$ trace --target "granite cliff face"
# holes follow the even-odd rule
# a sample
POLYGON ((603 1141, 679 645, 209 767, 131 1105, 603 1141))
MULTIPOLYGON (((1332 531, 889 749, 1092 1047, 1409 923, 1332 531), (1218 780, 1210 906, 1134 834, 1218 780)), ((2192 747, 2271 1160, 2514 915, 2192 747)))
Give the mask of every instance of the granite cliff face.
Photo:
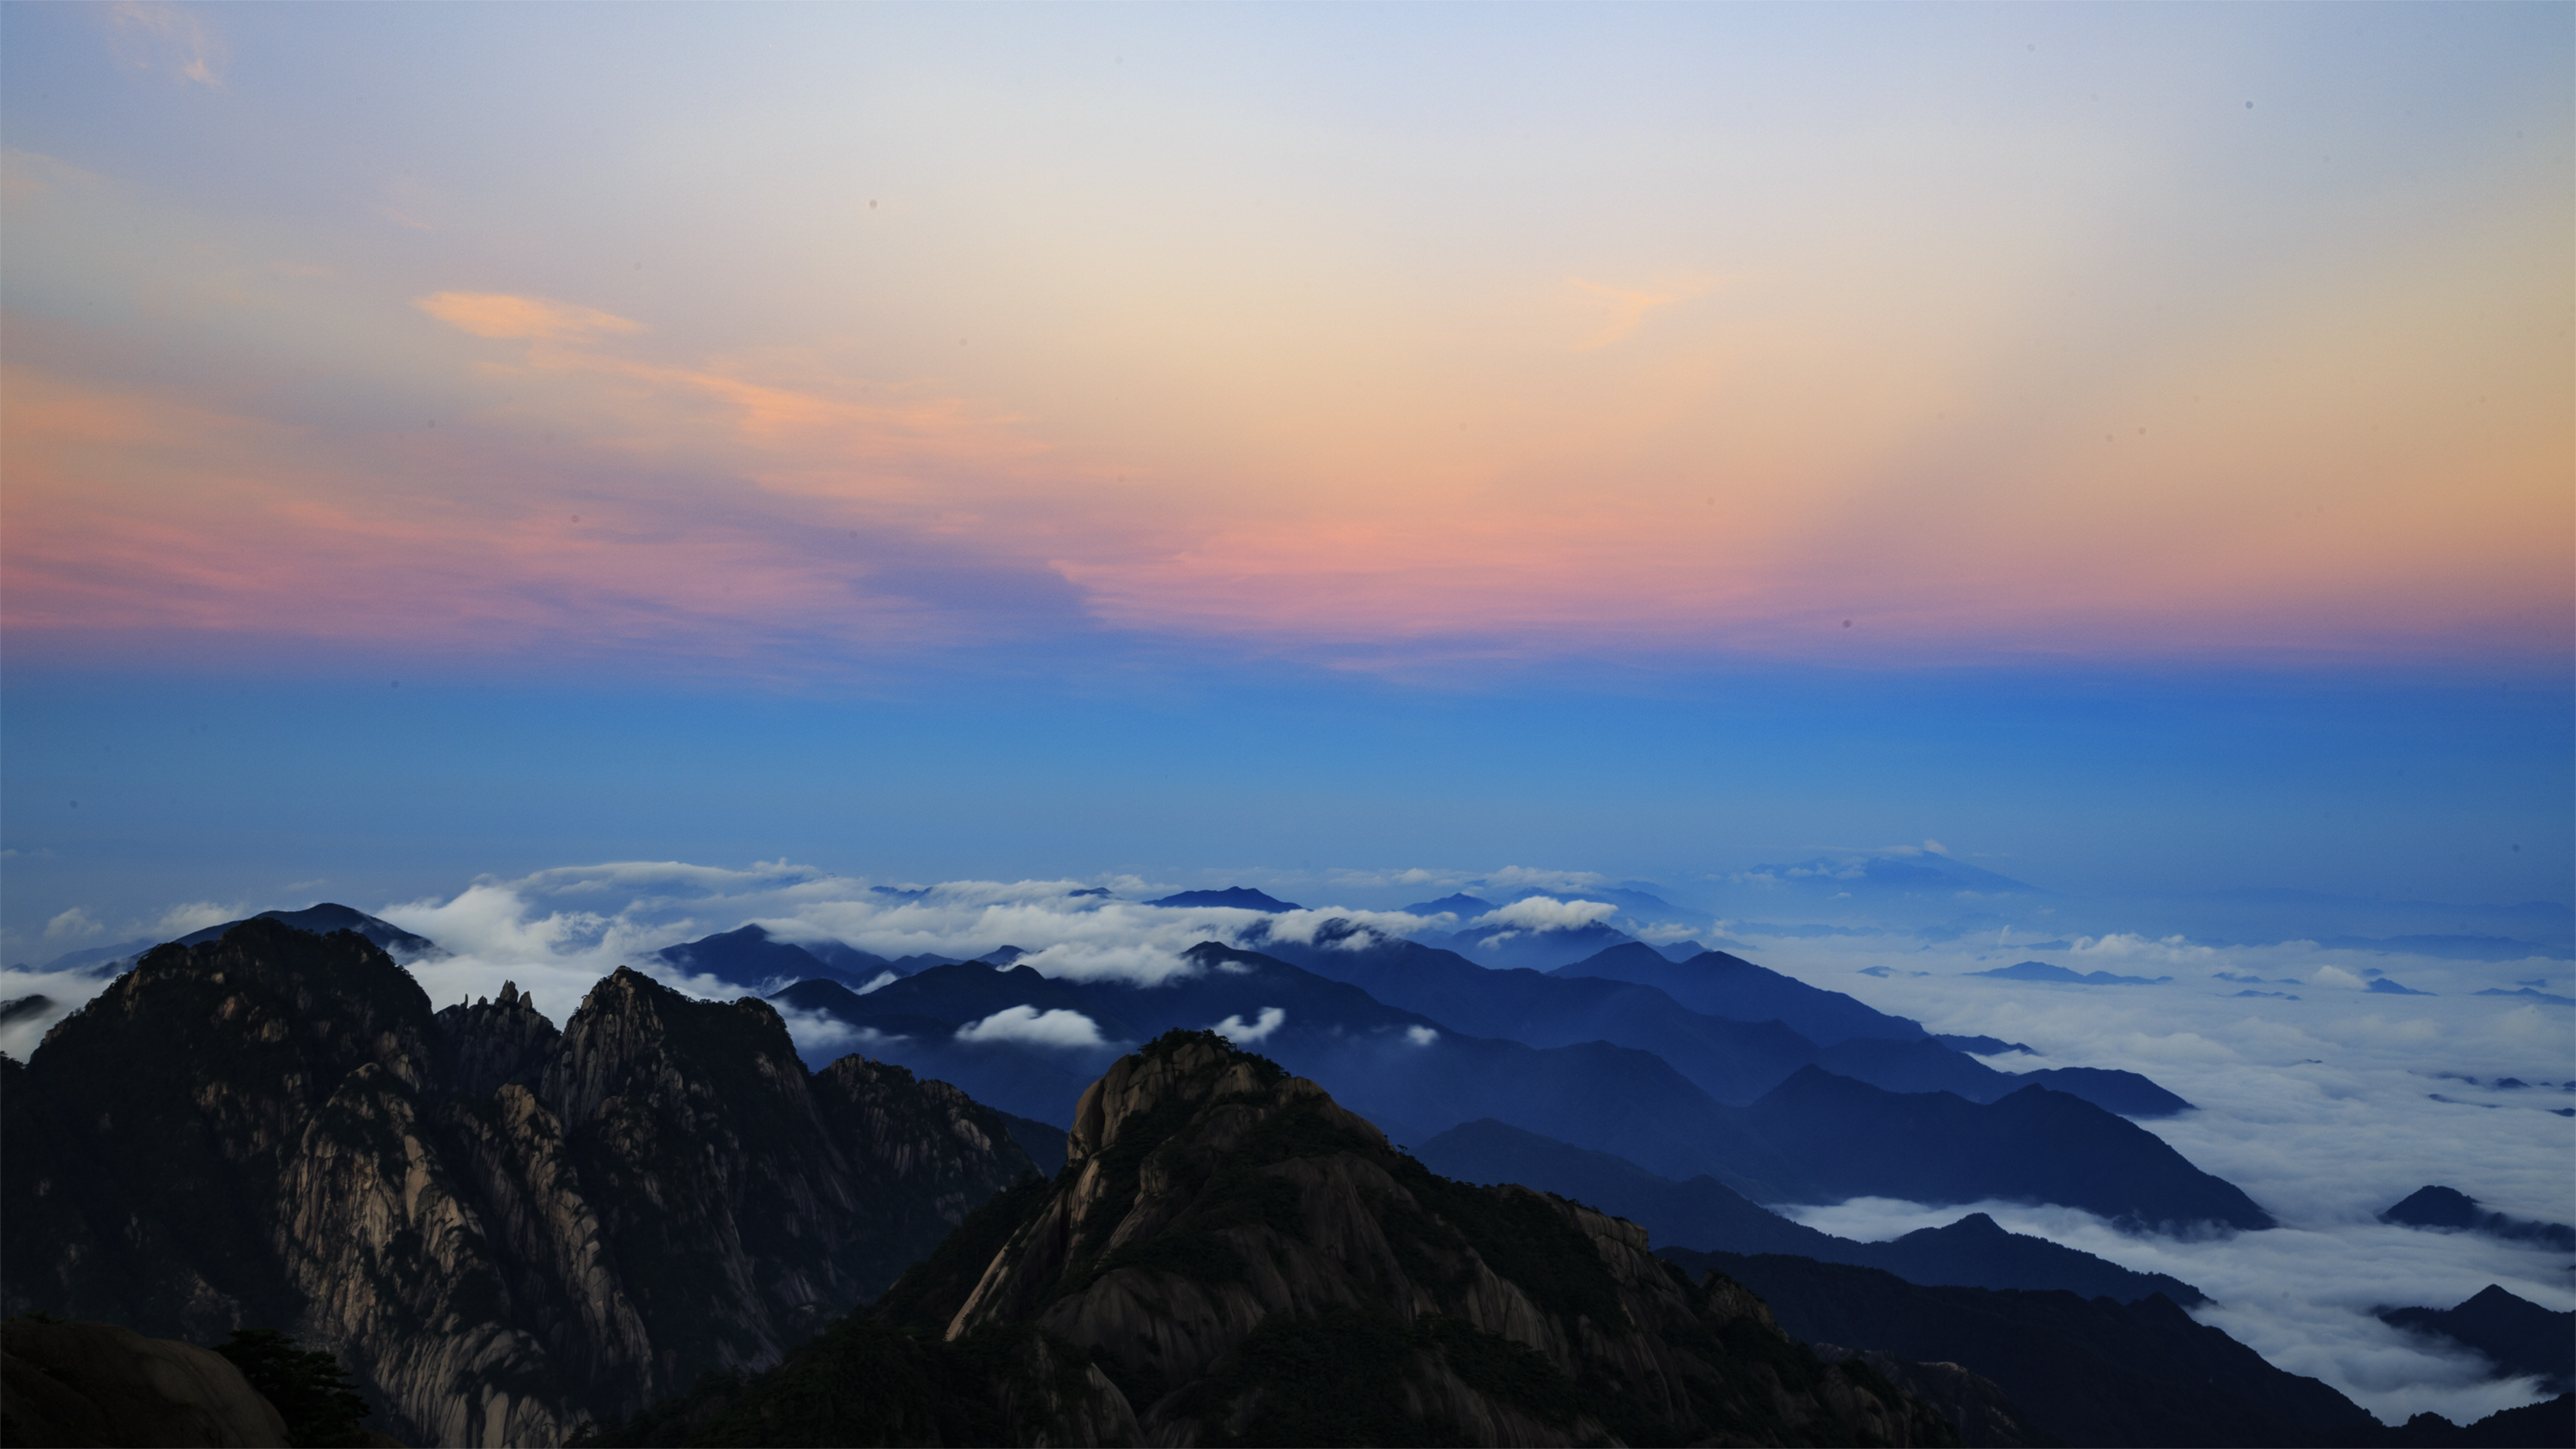
POLYGON ((982 1200, 1032 1169, 1000 1119, 952 1088, 854 1057, 809 1075, 765 1002, 698 1002, 624 969, 597 985, 560 1032, 516 993, 434 1013, 417 984, 381 950, 350 932, 322 937, 255 920, 210 943, 162 948, 50 1034, 27 1065, 1 1065, 6 1142, 0 1146, 0 1301, 204 1343, 237 1326, 276 1326, 338 1354, 402 1440, 457 1445, 556 1443, 581 1421, 627 1413, 718 1367, 762 1364, 883 1288, 982 1200))
POLYGON ((1067 1164, 1051 1184, 1027 1183, 983 1208, 867 1315, 853 1316, 766 1376, 710 1387, 619 1428, 608 1442, 1003 1442, 1062 1444, 1721 1442, 1955 1444, 1947 1423, 1862 1364, 1827 1365, 1782 1334, 1759 1299, 1721 1274, 1693 1280, 1650 1254, 1643 1230, 1553 1196, 1513 1187, 1476 1187, 1435 1177, 1316 1086, 1205 1032, 1171 1032, 1115 1064, 1080 1100, 1067 1164))

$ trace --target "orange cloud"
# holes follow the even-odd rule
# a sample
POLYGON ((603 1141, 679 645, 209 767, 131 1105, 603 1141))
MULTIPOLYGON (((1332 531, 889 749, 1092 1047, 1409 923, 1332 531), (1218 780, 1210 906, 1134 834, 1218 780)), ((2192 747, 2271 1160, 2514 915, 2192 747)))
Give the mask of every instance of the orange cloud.
POLYGON ((642 324, 601 311, 543 298, 483 293, 441 292, 415 299, 413 305, 429 315, 476 336, 499 339, 575 339, 642 332, 642 324))

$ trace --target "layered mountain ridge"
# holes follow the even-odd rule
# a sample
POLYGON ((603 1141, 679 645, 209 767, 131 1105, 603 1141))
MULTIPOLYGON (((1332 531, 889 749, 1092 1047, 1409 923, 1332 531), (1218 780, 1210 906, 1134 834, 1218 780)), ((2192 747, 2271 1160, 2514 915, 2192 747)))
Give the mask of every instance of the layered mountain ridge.
MULTIPOLYGON (((1062 1123, 1082 1086, 1131 1045, 1164 1030, 1215 1028, 1334 1088, 1339 1101, 1402 1140, 1418 1142, 1484 1117, 1620 1157, 1676 1181, 1706 1175, 1759 1202, 1823 1202, 1869 1193, 1936 1203, 2018 1198, 2063 1203, 2138 1224, 2215 1222, 2241 1230, 2269 1227, 2273 1219, 2231 1185, 2198 1170, 2150 1132, 2076 1095, 1989 1068, 1934 1041, 1848 1038, 1821 1052, 1778 1020, 1754 1024, 1696 1016, 1656 988, 1616 979, 1489 970, 1409 941, 1350 950, 1314 944, 1303 953, 1349 978, 1336 979, 1278 957, 1206 941, 1184 953, 1188 969, 1153 984, 1048 977, 1029 967, 964 963, 922 971, 862 995, 817 979, 774 996, 781 1007, 828 1016, 862 1032, 866 1051, 952 1082, 1011 1113, 1062 1123), (1894 1088, 1845 1077, 1812 1059, 1869 1052, 1879 1064, 1938 1059, 1971 1076, 1974 1099, 1894 1073, 1894 1088), (1740 1105, 1719 1099, 1673 1064, 1675 1057, 1724 1072, 1756 1070, 1764 1088, 1740 1105), (1080 1028, 1045 1036, 1038 1017, 1080 1028)), ((1864 1021, 1861 1004, 1737 961, 1712 990, 1751 992, 1864 1021)), ((1689 973, 1639 946, 1623 950, 1689 973)))

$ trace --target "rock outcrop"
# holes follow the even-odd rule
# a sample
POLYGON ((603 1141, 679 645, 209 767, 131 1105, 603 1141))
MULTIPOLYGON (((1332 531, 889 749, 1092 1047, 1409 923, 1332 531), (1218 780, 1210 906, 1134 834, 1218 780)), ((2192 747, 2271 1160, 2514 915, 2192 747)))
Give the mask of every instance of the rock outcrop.
POLYGON ((951 1088, 855 1057, 809 1075, 774 1010, 756 999, 722 1004, 689 999, 625 968, 598 984, 560 1032, 517 993, 436 1012, 403 968, 355 933, 316 936, 256 919, 205 945, 163 947, 50 1033, 28 1064, 1 1063, 0 1304, 120 1322, 147 1333, 210 1342, 236 1326, 279 1327, 340 1356, 398 1439, 451 1445, 554 1444, 583 1421, 625 1414, 718 1368, 762 1365, 878 1292, 984 1199, 1032 1169, 1001 1120, 951 1088))
POLYGON ((1948 1423, 1863 1364, 1828 1365, 1781 1333, 1758 1298, 1721 1274, 1693 1280, 1650 1254, 1642 1228, 1525 1187, 1475 1187, 1434 1176, 1316 1086, 1207 1032, 1171 1032, 1117 1063, 1081 1097, 1067 1163, 1051 1184, 1027 1184, 987 1204, 867 1314, 848 1319, 767 1376, 714 1384, 613 1431, 608 1443, 1004 1441, 1027 1444, 1430 1443, 1956 1443, 1948 1423))
POLYGON ((277 1409, 254 1389, 235 1365, 208 1349, 173 1340, 148 1338, 109 1323, 12 1320, 0 1326, 0 1444, 107 1448, 137 1445, 286 1446, 289 1428, 277 1409))

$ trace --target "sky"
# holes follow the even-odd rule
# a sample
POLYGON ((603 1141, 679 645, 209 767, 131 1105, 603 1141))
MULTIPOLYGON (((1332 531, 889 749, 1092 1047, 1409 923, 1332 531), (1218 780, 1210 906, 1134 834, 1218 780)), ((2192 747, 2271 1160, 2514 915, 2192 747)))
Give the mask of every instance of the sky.
POLYGON ((0 14, 0 960, 33 962, 229 912, 342 898, 369 910, 600 861, 791 862, 852 879, 1272 882, 1393 908, 1406 871, 1461 880, 1511 866, 1650 880, 1697 904, 1758 865, 1924 842, 2052 892, 2147 900, 2251 888, 2488 906, 2571 901, 2576 496, 2574 12, 2563 6, 510 7, 19 5, 0 14))
MULTIPOLYGON (((46 963, 275 909, 342 900, 439 942, 413 969, 439 1003, 519 984, 559 1023, 608 968, 746 920, 890 953, 1023 947, 1049 973, 1153 977, 1248 916, 1140 905, 1165 890, 1240 884, 1407 930, 1403 908, 1463 889, 1591 917, 1619 891, 1622 929, 1708 942, 1943 1030, 2029 1044, 1993 1064, 2133 1069, 2201 1105, 2150 1127, 2282 1217, 2282 1229, 2208 1241, 2130 1234, 2071 1210, 1982 1204, 2007 1225, 2204 1286, 2227 1332, 2382 1413, 2473 1417, 2530 1395, 2376 1323, 2380 1296, 2447 1307, 2491 1280, 2558 1310, 2576 1305, 2563 1259, 2372 1219, 2428 1181, 2526 1216, 2575 1221, 2576 1118, 2498 1078, 2576 1082, 2569 1008, 2486 990, 2576 995, 2576 154, 2576 10, 2565 5, 323 6, 0 5, 0 963, 0 996, 55 1002, 0 1026, 13 1056, 102 983, 46 963), (2087 988, 1971 976, 2024 957, 2168 983, 2087 988)), ((1794 1209, 1830 1231, 1884 1238, 1964 1209, 1872 1200, 1794 1209)))

